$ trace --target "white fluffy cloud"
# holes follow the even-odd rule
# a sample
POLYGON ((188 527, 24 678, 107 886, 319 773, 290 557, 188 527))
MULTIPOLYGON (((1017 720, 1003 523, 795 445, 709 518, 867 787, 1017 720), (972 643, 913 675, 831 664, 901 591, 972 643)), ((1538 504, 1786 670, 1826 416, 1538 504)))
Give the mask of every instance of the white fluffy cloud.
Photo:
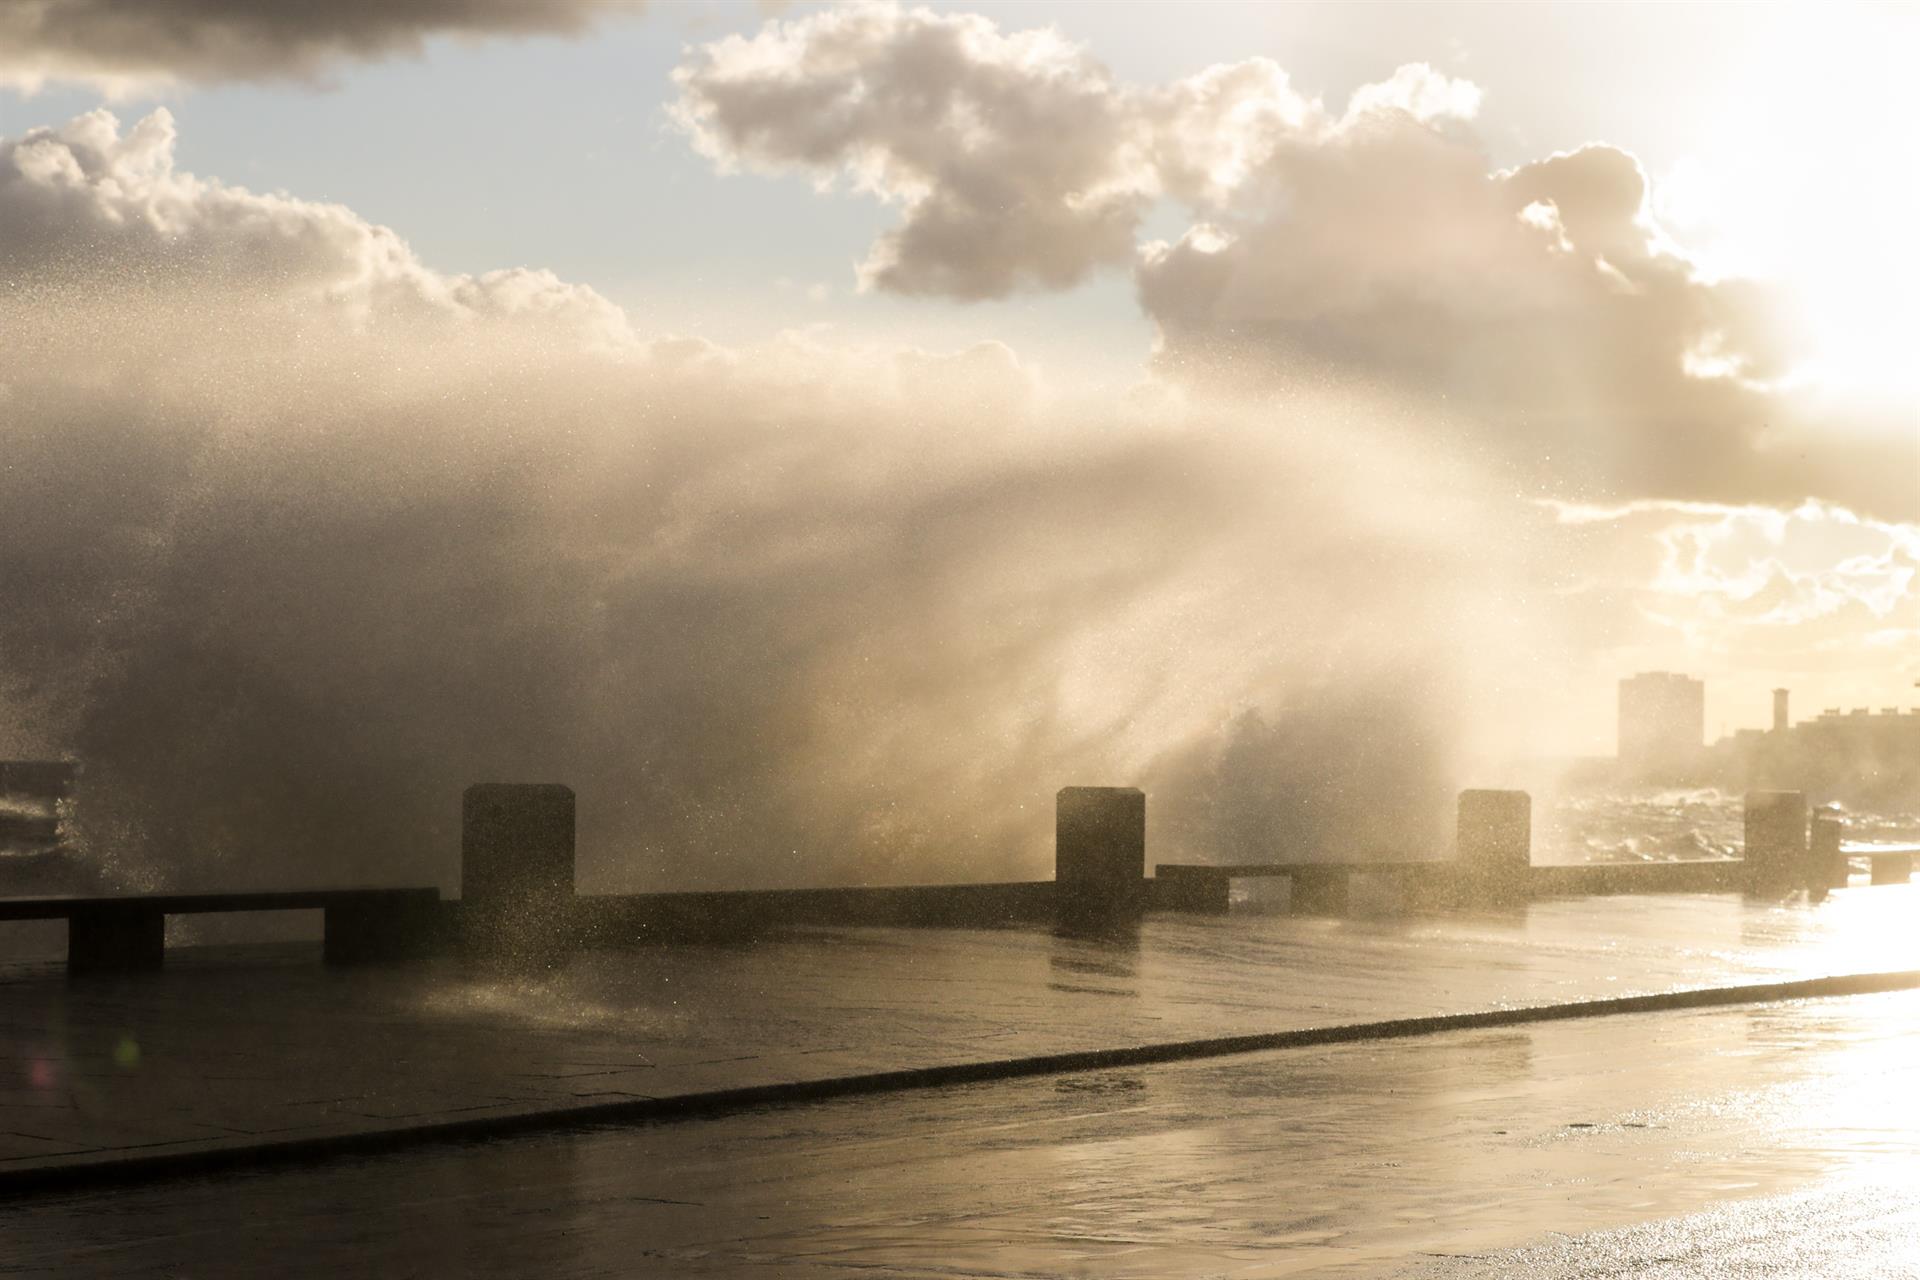
POLYGON ((839 179, 902 210, 901 222, 873 246, 860 274, 869 287, 973 299, 1075 284, 1096 269, 1130 264, 1144 213, 1163 192, 1200 206, 1226 201, 1267 162, 1283 140, 1336 138, 1379 117, 1405 115, 1423 121, 1473 114, 1478 89, 1416 65, 1355 93, 1344 118, 1292 90, 1283 71, 1265 58, 1219 67, 1170 85, 1145 89, 1121 83, 1085 49, 1050 28, 1008 33, 983 16, 861 2, 692 49, 674 76, 681 92, 671 114, 719 168, 806 172, 824 184, 839 179))
POLYGON ((1650 563, 1640 582, 1640 608, 1664 625, 1703 634, 1711 631, 1722 644, 1730 634, 1750 631, 1799 632, 1791 641, 1810 648, 1849 636, 1855 642, 1889 628, 1920 629, 1920 525, 1864 518, 1844 508, 1809 501, 1793 509, 1701 503, 1642 501, 1612 507, 1550 503, 1561 525, 1614 526, 1636 532, 1650 563))
POLYGON ((1131 264, 1140 224, 1152 202, 1165 194, 1200 210, 1225 209, 1267 179, 1283 151, 1327 148, 1399 119, 1424 125, 1473 116, 1479 90, 1420 65, 1401 67, 1389 80, 1358 89, 1341 115, 1293 89, 1285 72, 1265 57, 1214 67, 1168 85, 1143 87, 1121 83, 1091 53, 1050 28, 1008 33, 983 16, 862 2, 695 47, 674 74, 680 93, 671 114, 720 168, 807 172, 824 184, 838 179, 902 209, 901 222, 874 246, 861 274, 874 288, 975 298, 1074 284, 1098 267, 1131 264))
POLYGON ((1802 477, 1763 474, 1773 382, 1789 372, 1771 301, 1760 288, 1703 281, 1645 214, 1646 180, 1630 154, 1597 145, 1507 171, 1491 173, 1472 139, 1399 112, 1305 142, 1282 139, 1197 232, 1144 249, 1137 273, 1141 302, 1160 330, 1159 367, 1184 380, 1268 387, 1317 378, 1356 378, 1392 387, 1431 409, 1434 427, 1520 466, 1527 482, 1575 492, 1797 498, 1802 477))
POLYGON ((115 115, 101 108, 58 126, 0 140, 0 278, 20 288, 38 281, 90 279, 113 291, 196 287, 239 291, 253 307, 273 297, 296 302, 320 299, 365 322, 404 315, 469 325, 508 316, 536 317, 571 334, 610 344, 629 340, 626 323, 619 309, 586 286, 563 283, 546 270, 507 269, 476 276, 442 274, 425 267, 397 234, 343 207, 203 180, 174 166, 175 122, 162 108, 123 131, 115 115))
POLYGON ((642 0, 298 0, 10 0, 0 7, 0 85, 34 90, 49 82, 80 81, 113 90, 142 84, 282 77, 312 78, 345 61, 418 54, 430 36, 482 37, 576 32, 603 14, 640 11, 642 0))
POLYGON ((874 245, 861 271, 864 282, 896 292, 981 299, 1021 288, 1070 286, 1098 266, 1124 265, 1133 252, 1135 226, 1151 193, 1151 172, 1139 145, 1129 103, 1108 72, 1081 49, 1047 29, 1003 35, 987 18, 855 4, 765 28, 753 37, 733 36, 695 49, 674 75, 681 91, 673 113, 700 149, 723 168, 793 169, 827 180, 838 177, 903 209, 902 223, 874 245))
POLYGON ((982 16, 865 3, 779 23, 691 50, 679 70, 675 117, 719 167, 805 172, 826 186, 840 180, 901 209, 900 221, 874 245, 860 275, 870 288, 971 299, 1070 286, 1102 268, 1132 268, 1141 304, 1158 329, 1154 369, 1197 393, 1263 394, 1339 383, 1386 390, 1399 397, 1421 431, 1507 469, 1521 489, 1571 496, 1705 498, 1792 504, 1814 494, 1905 516, 1913 509, 1909 434, 1848 432, 1814 414, 1789 390, 1796 352, 1779 297, 1756 283, 1708 278, 1655 221, 1640 164, 1619 148, 1595 144, 1503 171, 1492 165, 1473 130, 1480 89, 1417 63, 1358 89, 1338 108, 1299 92, 1282 69, 1264 57, 1212 67, 1165 85, 1129 85, 1053 30, 1006 32, 982 16), (1186 207, 1193 225, 1174 242, 1139 243, 1147 215, 1165 201, 1186 207))

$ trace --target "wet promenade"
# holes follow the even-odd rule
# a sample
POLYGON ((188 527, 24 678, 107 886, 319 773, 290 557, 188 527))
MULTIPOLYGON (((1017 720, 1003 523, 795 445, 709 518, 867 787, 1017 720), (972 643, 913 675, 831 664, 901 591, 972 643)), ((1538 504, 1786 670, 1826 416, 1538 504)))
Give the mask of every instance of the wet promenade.
POLYGON ((47 1170, 535 1116, 561 1110, 1006 1058, 1843 973, 1920 968, 1919 887, 1859 887, 1821 902, 1752 903, 1731 895, 1547 900, 1510 913, 1332 920, 1241 912, 1224 918, 1151 917, 1135 936, 1107 940, 1058 936, 1040 928, 986 931, 810 930, 751 946, 584 952, 557 970, 514 976, 456 960, 369 969, 322 969, 311 945, 178 952, 165 973, 68 981, 53 960, 17 962, 0 971, 0 1183, 47 1170))
POLYGON ((1908 1186, 1920 1136, 1920 993, 1898 994, 1579 1021, 842 1100, 682 1123, 568 1131, 0 1203, 0 1275, 323 1276, 366 1274, 418 1276, 1119 1277, 1393 1276, 1421 1280, 1490 1276, 1882 1276, 1915 1274, 1915 1214, 1908 1186))

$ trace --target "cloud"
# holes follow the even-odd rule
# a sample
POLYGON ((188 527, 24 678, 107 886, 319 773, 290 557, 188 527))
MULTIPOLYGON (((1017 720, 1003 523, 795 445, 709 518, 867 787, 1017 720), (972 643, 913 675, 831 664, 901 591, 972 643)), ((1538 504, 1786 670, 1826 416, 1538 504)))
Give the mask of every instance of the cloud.
POLYGON ((1355 379, 1391 387, 1429 410, 1430 427, 1515 468, 1522 482, 1573 492, 1796 499, 1804 477, 1760 464, 1775 435, 1772 384, 1790 372, 1776 301, 1756 285, 1705 281, 1660 235, 1645 212, 1645 180, 1633 156, 1597 145, 1503 172, 1491 172, 1473 140, 1400 111, 1305 142, 1282 140, 1194 233, 1143 249, 1137 277, 1142 305, 1160 330, 1156 364, 1172 378, 1268 388, 1316 378, 1355 379))
POLYGON ((1895 622, 1920 623, 1920 526, 1863 519, 1844 509, 1809 503, 1791 511, 1729 507, 1714 512, 1684 511, 1654 534, 1661 560, 1647 587, 1666 612, 1711 612, 1716 618, 1742 627, 1799 628, 1841 617, 1865 630, 1895 622))
POLYGON ((692 49, 673 75, 680 91, 670 114, 719 169, 806 173, 825 186, 839 180, 902 210, 901 221, 874 244, 859 271, 863 285, 888 291, 976 299, 1077 284, 1098 268, 1130 265, 1140 224, 1152 202, 1165 193, 1197 206, 1224 202, 1267 163, 1284 140, 1333 138, 1396 115, 1424 122, 1472 115, 1479 90, 1415 64, 1355 93, 1344 118, 1292 90, 1284 72, 1266 58, 1214 68, 1166 86, 1146 90, 1121 83, 1085 49, 1048 28, 1006 33, 986 17, 863 2, 764 27, 754 36, 733 35, 692 49))
POLYGON ((1646 178, 1632 155, 1600 144, 1497 172, 1463 123, 1477 106, 1478 92, 1419 68, 1404 68, 1387 82, 1357 90, 1338 122, 1300 111, 1270 88, 1262 95, 1285 109, 1241 114, 1259 123, 1237 142, 1229 180, 1187 187, 1183 194, 1206 218, 1175 242, 1143 245, 1135 272, 1140 301, 1158 329, 1155 368, 1193 386, 1270 390, 1323 379, 1389 387, 1418 411, 1426 429, 1511 472, 1517 485, 1554 492, 1796 500, 1812 491, 1807 465, 1783 466, 1776 458, 1801 446, 1775 388, 1792 370, 1780 300, 1758 284, 1706 280, 1649 216, 1646 178))
POLYGON ((1808 502, 1787 508, 1766 505, 1640 500, 1614 504, 1541 504, 1553 524, 1534 535, 1561 561, 1581 568, 1568 587, 1563 616, 1570 631, 1587 637, 1595 687, 1603 687, 1611 672, 1672 667, 1706 675, 1726 707, 1748 723, 1763 722, 1770 687, 1817 685, 1822 702, 1884 703, 1891 691, 1905 689, 1920 671, 1887 650, 1893 639, 1920 630, 1920 524, 1870 518, 1830 503, 1808 502))
POLYGON ((1655 221, 1644 170, 1630 152, 1598 143, 1505 170, 1493 166, 1473 129, 1481 90, 1419 63, 1355 90, 1340 108, 1299 92, 1281 67, 1262 57, 1213 67, 1161 85, 1128 85, 1052 29, 1006 32, 984 17, 866 3, 777 24, 691 50, 679 70, 675 117, 718 167, 803 172, 825 186, 841 180, 900 209, 900 222, 873 245, 860 276, 868 288, 970 299, 1073 286, 1100 269, 1132 269, 1141 306, 1158 330, 1152 369, 1197 394, 1286 395, 1303 386, 1351 385, 1389 392, 1422 434, 1502 470, 1523 490, 1586 498, 1651 496, 1786 504, 1814 495, 1892 514, 1914 514, 1911 431, 1855 430, 1795 387, 1800 342, 1782 295, 1759 282, 1709 277, 1655 221), (1170 203, 1186 208, 1192 225, 1174 240, 1140 243, 1147 216, 1170 203))
POLYGON ((1098 266, 1123 266, 1132 255, 1134 227, 1151 192, 1134 143, 1126 101, 1105 67, 1049 29, 1005 34, 983 17, 861 3, 766 26, 753 37, 733 36, 695 48, 674 74, 680 93, 672 115, 721 169, 794 170, 828 181, 842 176, 856 188, 903 209, 901 224, 875 243, 859 271, 864 284, 889 291, 979 299, 1030 287, 1057 288, 1075 284, 1098 266))
POLYGON ((507 269, 476 276, 442 274, 424 267, 401 237, 345 208, 203 180, 175 167, 175 121, 163 107, 124 131, 112 112, 97 109, 59 126, 0 140, 0 279, 22 288, 47 280, 90 281, 102 289, 202 289, 243 293, 251 307, 273 297, 293 304, 316 298, 365 323, 406 315, 465 325, 484 324, 505 317, 532 317, 582 338, 605 342, 631 340, 622 312, 588 287, 563 283, 545 270, 507 269))
POLYGON ((343 62, 418 55, 429 38, 440 36, 471 38, 575 33, 605 14, 641 11, 645 0, 384 0, 329 3, 284 3, 277 0, 20 0, 0 7, 0 85, 33 91, 50 82, 82 82, 117 91, 140 85, 280 78, 314 79, 343 62))

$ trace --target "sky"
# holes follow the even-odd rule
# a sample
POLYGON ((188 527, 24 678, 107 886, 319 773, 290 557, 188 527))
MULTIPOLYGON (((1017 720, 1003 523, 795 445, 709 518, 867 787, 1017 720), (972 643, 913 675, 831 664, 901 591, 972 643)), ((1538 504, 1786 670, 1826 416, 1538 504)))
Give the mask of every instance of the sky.
MULTIPOLYGON (((341 789, 450 740, 461 768, 593 769, 672 814, 623 818, 622 837, 653 851, 698 840, 931 849, 962 798, 1096 768, 1203 794, 1237 748, 1328 765, 1301 812, 1332 804, 1391 742, 1414 744, 1408 786, 1522 754, 1606 754, 1619 676, 1667 668, 1707 679, 1709 734, 1770 722, 1770 688, 1793 687, 1798 711, 1920 701, 1920 257, 1915 6, 1162 4, 783 5, 423 0, 300 11, 240 0, 39 0, 0 12, 0 411, 11 590, 36 606, 0 630, 13 750, 69 750, 125 765, 126 822, 207 834, 208 817, 168 808, 185 768, 299 770, 341 789), (352 765, 339 761, 371 733, 410 739, 352 765)), ((278 784, 259 821, 281 821, 323 792, 278 784)), ((957 824, 983 850, 1007 831, 971 818, 957 824)))
MULTIPOLYGON (((673 69, 690 45, 760 27, 763 5, 717 2, 610 9, 584 34, 455 39, 423 24, 420 47, 369 60, 326 58, 299 77, 183 79, 165 66, 140 67, 132 79, 45 79, 34 58, 17 58, 0 101, 0 133, 67 120, 109 98, 129 119, 164 104, 180 121, 180 167, 238 184, 340 203, 403 234, 426 262, 449 272, 537 265, 594 286, 646 326, 734 342, 809 323, 934 343, 1013 339, 1075 375, 1129 378, 1153 335, 1117 277, 1064 293, 951 308, 854 293, 853 266, 888 216, 878 205, 819 198, 803 175, 744 184, 705 163, 666 121, 673 69)), ((1913 6, 1157 4, 988 4, 934 8, 986 14, 1007 30, 1053 25, 1130 81, 1152 84, 1253 55, 1275 59, 1305 91, 1335 100, 1411 61, 1475 81, 1485 92, 1477 130, 1495 164, 1505 166, 1602 140, 1633 152, 1658 185, 1664 220, 1717 269, 1783 274, 1808 293, 1829 331, 1824 358, 1855 380, 1913 379, 1897 343, 1920 323, 1920 253, 1904 230, 1920 215, 1911 123, 1920 106, 1903 62, 1915 46, 1913 6)))

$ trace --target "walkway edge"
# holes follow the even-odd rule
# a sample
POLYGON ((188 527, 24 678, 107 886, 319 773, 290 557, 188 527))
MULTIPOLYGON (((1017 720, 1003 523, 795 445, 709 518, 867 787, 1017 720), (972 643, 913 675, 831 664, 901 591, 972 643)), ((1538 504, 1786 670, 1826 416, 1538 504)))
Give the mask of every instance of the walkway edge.
POLYGON ((1831 976, 1389 1020, 911 1068, 717 1090, 659 1098, 636 1098, 378 1129, 173 1151, 104 1156, 0 1171, 0 1198, 392 1151, 437 1142, 468 1141, 599 1124, 640 1123, 716 1116, 756 1108, 1018 1078, 1189 1061, 1267 1051, 1435 1035, 1451 1032, 1633 1014, 1864 995, 1920 988, 1920 969, 1831 976))

